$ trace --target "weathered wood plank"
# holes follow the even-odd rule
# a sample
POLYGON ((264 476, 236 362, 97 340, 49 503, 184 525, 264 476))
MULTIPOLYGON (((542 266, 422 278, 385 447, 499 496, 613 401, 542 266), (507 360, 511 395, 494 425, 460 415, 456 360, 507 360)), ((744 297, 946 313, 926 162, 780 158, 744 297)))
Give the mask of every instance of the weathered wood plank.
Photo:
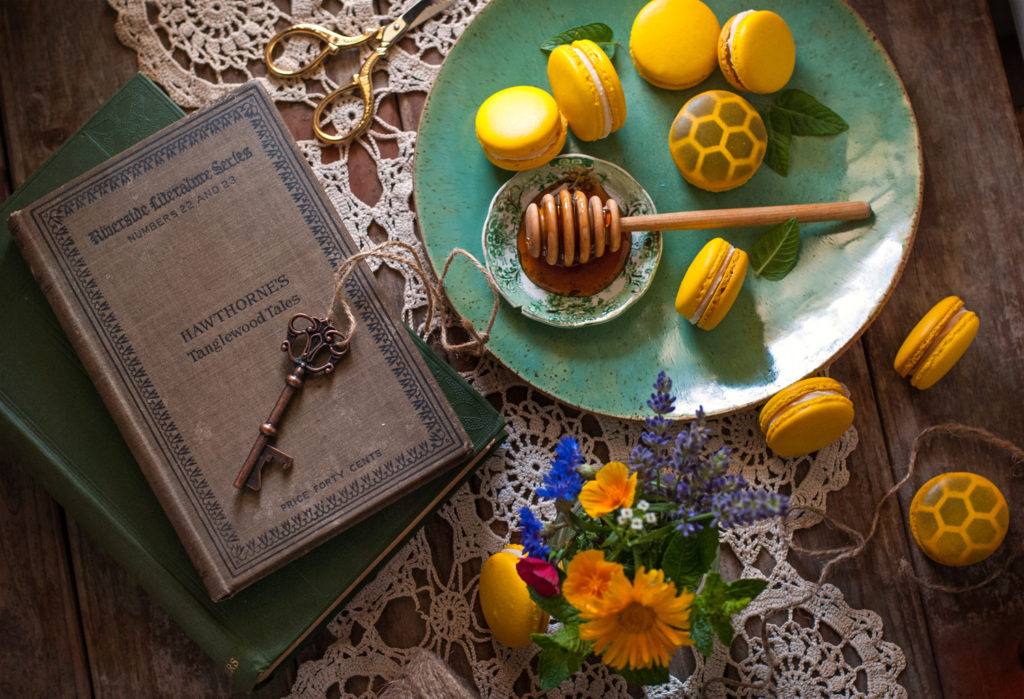
POLYGON ((15 461, 6 456, 0 456, 0 472, 4 476, 0 492, 0 560, 0 658, 0 697, 55 696, 90 696, 90 676, 75 594, 60 508, 15 461))
MULTIPOLYGON (((907 3, 868 0, 852 3, 870 19, 901 73, 917 115, 925 159, 925 194, 917 239, 902 281, 863 341, 894 480, 905 474, 913 440, 923 428, 950 420, 984 428, 1021 443, 1024 425, 1019 396, 1024 388, 1024 301, 1021 194, 1024 190, 1024 156, 1004 72, 995 68, 1001 61, 986 3, 982 0, 907 3), (892 371, 892 358, 908 330, 932 304, 949 294, 959 295, 982 319, 982 332, 950 375, 928 391, 917 391, 892 371)), ((1024 561, 1018 560, 1001 580, 978 591, 963 595, 926 591, 921 593, 927 622, 917 633, 929 633, 944 696, 1017 696, 1024 683, 1020 649, 1024 637, 1018 623, 1024 604, 1019 591, 1024 580, 1024 561)), ((951 470, 969 470, 992 478, 1013 504, 1022 502, 1024 484, 1010 478, 1007 455, 987 447, 944 439, 923 453, 916 478, 900 492, 900 524, 907 539, 906 512, 915 490, 932 475, 951 470)), ((965 585, 981 580, 999 564, 1022 535, 1022 525, 1012 517, 1009 539, 990 561, 963 569, 953 569, 934 564, 911 545, 913 566, 919 576, 945 585, 965 585)), ((859 464, 871 478, 881 474, 859 457, 850 463, 852 472, 859 464)), ((894 542, 883 536, 875 546, 886 547, 894 542)), ((879 593, 890 597, 897 592, 883 589, 879 593)), ((903 650, 912 654, 909 638, 903 650)))

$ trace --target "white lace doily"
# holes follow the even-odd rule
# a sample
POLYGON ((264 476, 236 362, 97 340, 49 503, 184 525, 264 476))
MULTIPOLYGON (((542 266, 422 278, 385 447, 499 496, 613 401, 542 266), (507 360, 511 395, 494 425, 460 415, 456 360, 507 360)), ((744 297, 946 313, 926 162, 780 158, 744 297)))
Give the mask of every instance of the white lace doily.
MULTIPOLYGON (((485 557, 503 547, 521 506, 529 504, 561 436, 574 435, 592 461, 625 460, 639 437, 641 424, 580 413, 532 389, 489 357, 466 378, 497 404, 509 423, 509 441, 441 510, 431 536, 448 536, 451 558, 438 556, 421 530, 354 599, 329 627, 336 639, 321 659, 302 663, 292 691, 295 697, 351 696, 379 691, 420 647, 434 651, 457 667, 471 668, 473 682, 483 697, 624 696, 625 683, 598 663, 590 664, 555 692, 540 691, 530 668, 536 648, 509 649, 493 641, 475 607, 479 565, 485 557), (398 610, 408 616, 413 642, 379 632, 377 622, 398 610)), ((807 596, 812 587, 787 561, 790 539, 777 521, 730 532, 722 539, 746 576, 767 577, 769 588, 733 622, 738 635, 730 650, 719 645, 709 659, 696 654, 694 672, 684 680, 646 689, 648 696, 747 696, 758 692, 735 685, 762 682, 768 673, 758 617, 768 615, 768 639, 776 660, 775 689, 781 696, 907 696, 896 680, 906 663, 901 649, 883 639, 881 619, 871 611, 850 609, 839 589, 827 584, 796 610, 773 612, 807 596)), ((371 0, 293 0, 287 11, 270 0, 107 0, 118 15, 116 30, 121 41, 138 53, 140 68, 185 109, 202 106, 245 80, 259 79, 276 101, 313 105, 336 84, 325 70, 307 80, 269 80, 262 64, 264 46, 279 29, 293 22, 317 22, 350 36, 387 22, 390 15, 375 14, 371 0)), ((361 249, 368 249, 384 234, 422 250, 410 206, 415 132, 398 129, 378 117, 357 145, 342 145, 340 159, 328 157, 315 140, 299 144, 361 249), (381 188, 377 202, 367 203, 352 193, 347 159, 351 148, 362 148, 371 156, 381 188)), ((734 453, 734 466, 754 486, 790 493, 792 506, 825 507, 827 495, 847 485, 846 459, 858 440, 854 430, 810 459, 782 460, 767 453, 754 411, 710 422, 713 448, 727 443, 734 453)), ((462 0, 420 29, 389 54, 377 81, 376 102, 388 94, 426 93, 438 73, 439 63, 486 0, 462 0)), ((406 280, 402 316, 410 326, 427 303, 421 279, 398 266, 406 280)), ((812 526, 818 522, 806 515, 796 526, 812 526)))

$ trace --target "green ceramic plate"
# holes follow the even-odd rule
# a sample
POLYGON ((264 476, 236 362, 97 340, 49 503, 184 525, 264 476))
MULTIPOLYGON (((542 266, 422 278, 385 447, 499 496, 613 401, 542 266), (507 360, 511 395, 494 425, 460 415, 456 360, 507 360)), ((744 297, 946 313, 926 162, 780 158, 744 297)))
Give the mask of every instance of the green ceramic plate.
MULTIPOLYGON (((663 257, 648 292, 628 310, 608 322, 582 327, 553 327, 527 317, 504 301, 489 341, 490 351, 513 371, 544 392, 589 411, 634 419, 650 415, 645 404, 658 371, 665 370, 674 381, 677 397, 675 418, 686 419, 701 405, 709 415, 724 414, 761 403, 781 388, 827 365, 859 336, 876 316, 897 281, 913 241, 921 198, 922 170, 920 143, 910 103, 886 54, 856 14, 839 0, 773 0, 757 9, 773 9, 787 20, 797 40, 797 67, 788 86, 805 90, 839 113, 850 125, 848 132, 829 138, 794 137, 788 178, 763 166, 746 185, 727 193, 709 193, 688 185, 677 172, 667 148, 668 128, 686 99, 705 89, 730 89, 718 71, 695 88, 674 92, 653 87, 637 76, 628 54, 629 30, 643 0, 494 0, 473 21, 448 56, 426 104, 420 124, 414 174, 415 197, 426 248, 434 268, 440 270, 453 247, 465 248, 482 259, 481 231, 492 197, 513 174, 494 167, 484 157, 474 135, 475 110, 493 91, 524 83, 548 89, 545 56, 536 48, 550 36, 570 27, 600 21, 610 25, 620 46, 613 59, 627 96, 628 116, 624 127, 604 140, 588 143, 569 137, 564 152, 588 154, 622 166, 649 192, 658 211, 701 209, 846 200, 868 200, 875 214, 868 222, 803 224, 801 257, 795 269, 782 281, 771 282, 749 275, 728 317, 710 333, 693 327, 674 311, 673 298, 686 267, 706 241, 719 234, 748 252, 763 228, 663 233, 663 257)), ((445 283, 456 310, 479 327, 487 325, 493 294, 475 266, 458 264, 449 273, 445 283)), ((721 22, 749 6, 732 0, 707 2, 721 22)), ((748 96, 756 106, 770 102, 771 96, 748 96)))

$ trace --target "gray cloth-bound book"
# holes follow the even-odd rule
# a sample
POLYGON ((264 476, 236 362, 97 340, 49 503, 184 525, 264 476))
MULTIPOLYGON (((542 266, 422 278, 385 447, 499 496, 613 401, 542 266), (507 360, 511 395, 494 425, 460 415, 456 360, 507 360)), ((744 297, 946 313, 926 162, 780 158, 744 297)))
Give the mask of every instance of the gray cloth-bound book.
POLYGON ((470 455, 471 443, 404 329, 390 315, 369 271, 360 266, 343 289, 357 319, 350 347, 329 375, 306 376, 278 422, 272 446, 292 459, 290 469, 274 458, 263 470, 260 490, 234 486, 236 479, 296 365, 280 350, 293 314, 326 315, 330 305, 336 267, 357 249, 263 90, 254 82, 163 130, 10 217, 12 234, 214 599, 224 599, 470 455))

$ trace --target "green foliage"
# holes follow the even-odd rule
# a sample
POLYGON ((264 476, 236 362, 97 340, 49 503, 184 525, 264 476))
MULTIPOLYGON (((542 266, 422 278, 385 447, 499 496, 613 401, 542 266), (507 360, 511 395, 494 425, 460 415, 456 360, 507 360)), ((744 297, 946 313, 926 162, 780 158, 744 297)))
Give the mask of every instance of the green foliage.
POLYGON ((593 643, 579 639, 579 627, 574 624, 567 624, 552 635, 532 634, 531 639, 541 648, 538 660, 538 675, 543 689, 554 689, 578 670, 589 653, 593 643))
POLYGON ((677 532, 670 539, 662 560, 662 568, 667 578, 675 582, 678 590, 684 588, 695 594, 703 575, 708 572, 717 555, 719 547, 719 531, 717 527, 705 527, 692 537, 687 537, 677 532))
POLYGON ((773 170, 784 176, 788 175, 790 149, 792 138, 792 134, 790 121, 783 112, 768 107, 760 112, 766 128, 767 136, 766 152, 764 158, 764 163, 773 170))
POLYGON ((608 25, 598 22, 571 28, 551 37, 541 44, 540 50, 545 53, 549 53, 559 46, 565 44, 570 44, 576 40, 588 39, 599 45, 611 60, 614 55, 617 44, 613 40, 613 31, 608 25))
POLYGON ((818 136, 835 135, 848 130, 848 124, 837 114, 806 92, 796 89, 789 89, 780 93, 776 99, 773 108, 786 116, 790 124, 792 134, 796 136, 818 136))
POLYGON ((731 622, 731 616, 745 608, 767 585, 767 581, 760 579, 742 579, 725 583, 717 572, 709 572, 705 579, 705 585, 700 595, 695 598, 690 610, 691 637, 698 651, 709 657, 713 651, 714 636, 717 635, 726 647, 730 646, 734 637, 734 632, 731 622))
POLYGON ((801 243, 798 220, 794 217, 769 229, 758 238, 750 252, 750 263, 754 274, 771 281, 778 281, 785 277, 796 265, 799 255, 801 243))
POLYGON ((639 685, 659 685, 669 682, 669 673, 667 667, 653 666, 655 667, 637 669, 629 668, 616 669, 615 671, 623 677, 628 682, 639 685))
POLYGON ((782 92, 776 97, 774 103, 759 110, 767 132, 767 143, 764 161, 767 166, 783 176, 788 175, 790 146, 793 136, 826 136, 839 134, 848 129, 848 125, 840 116, 806 92, 796 89, 790 89, 782 92))
POLYGON ((562 595, 555 595, 550 597, 546 597, 539 594, 533 587, 528 585, 528 589, 531 600, 546 613, 556 620, 565 623, 574 623, 579 621, 579 612, 570 604, 565 599, 562 595))

